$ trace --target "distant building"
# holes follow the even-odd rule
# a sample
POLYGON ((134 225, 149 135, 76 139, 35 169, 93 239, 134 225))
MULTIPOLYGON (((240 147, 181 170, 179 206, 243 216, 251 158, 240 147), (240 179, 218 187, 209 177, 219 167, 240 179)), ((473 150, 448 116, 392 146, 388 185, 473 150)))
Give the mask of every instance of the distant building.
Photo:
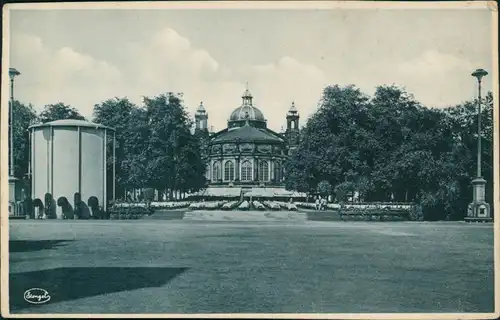
POLYGON ((286 116, 287 127, 283 133, 277 133, 267 127, 267 122, 261 110, 253 105, 253 96, 247 88, 242 97, 242 104, 232 112, 227 123, 227 128, 215 133, 208 132, 208 114, 202 103, 195 113, 196 133, 207 136, 204 156, 207 163, 206 177, 210 187, 283 187, 285 175, 284 168, 284 162, 290 151, 296 147, 300 140, 299 127, 299 114, 294 104, 292 104, 286 116))

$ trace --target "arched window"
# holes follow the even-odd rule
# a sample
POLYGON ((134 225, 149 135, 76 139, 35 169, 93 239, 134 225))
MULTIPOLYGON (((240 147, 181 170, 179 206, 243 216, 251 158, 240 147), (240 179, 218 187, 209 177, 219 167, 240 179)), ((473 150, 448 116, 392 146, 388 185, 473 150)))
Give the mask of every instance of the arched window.
POLYGON ((258 171, 259 177, 259 181, 269 181, 269 162, 263 160, 259 162, 259 173, 258 171))
POLYGON ((234 165, 232 161, 228 161, 225 163, 224 170, 224 180, 229 181, 233 181, 234 179, 234 165))
POLYGON ((244 161, 241 166, 241 181, 251 181, 252 179, 252 166, 250 162, 248 161, 244 161))
POLYGON ((220 163, 217 161, 218 162, 214 162, 213 167, 213 176, 212 174, 213 181, 217 181, 221 179, 221 174, 220 163))

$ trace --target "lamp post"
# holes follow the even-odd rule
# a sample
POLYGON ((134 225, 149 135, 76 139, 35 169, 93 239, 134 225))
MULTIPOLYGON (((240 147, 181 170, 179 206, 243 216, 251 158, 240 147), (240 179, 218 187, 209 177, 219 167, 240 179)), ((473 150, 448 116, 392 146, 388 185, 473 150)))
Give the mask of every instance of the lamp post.
POLYGON ((15 203, 20 200, 19 180, 14 176, 14 146, 13 127, 14 123, 13 118, 14 110, 13 112, 14 104, 14 78, 20 74, 20 72, 14 68, 9 68, 10 88, 9 113, 9 152, 10 150, 9 168, 9 215, 14 215, 16 210, 15 207, 15 203))
POLYGON ((20 75, 20 72, 14 68, 9 68, 10 86, 10 98, 9 121, 9 127, 10 133, 9 131, 10 140, 9 138, 10 144, 10 157, 9 176, 14 177, 14 167, 13 144, 13 119, 14 97, 14 78, 19 75, 20 75))
POLYGON ((481 165, 481 155, 482 151, 481 144, 481 135, 482 131, 481 124, 481 105, 482 101, 481 94, 481 90, 482 78, 489 73, 483 69, 476 69, 471 75, 477 79, 478 85, 478 97, 477 101, 478 105, 478 113, 477 118, 478 124, 477 133, 478 137, 477 146, 477 173, 476 178, 472 181, 473 189, 473 198, 472 203, 469 204, 466 221, 491 221, 490 205, 485 200, 485 190, 486 180, 482 178, 481 165))

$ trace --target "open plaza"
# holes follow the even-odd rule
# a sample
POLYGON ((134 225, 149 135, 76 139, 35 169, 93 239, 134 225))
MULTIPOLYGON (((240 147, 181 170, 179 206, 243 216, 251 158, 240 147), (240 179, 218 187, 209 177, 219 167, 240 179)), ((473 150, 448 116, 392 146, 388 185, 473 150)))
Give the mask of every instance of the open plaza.
POLYGON ((10 220, 10 313, 285 313, 340 313, 356 311, 362 313, 417 313, 494 312, 493 253, 493 224, 467 224, 463 222, 357 222, 296 220, 261 222, 241 221, 199 221, 142 219, 118 221, 102 220, 10 220), (47 290, 51 303, 31 304, 22 299, 25 291, 35 287, 47 290))

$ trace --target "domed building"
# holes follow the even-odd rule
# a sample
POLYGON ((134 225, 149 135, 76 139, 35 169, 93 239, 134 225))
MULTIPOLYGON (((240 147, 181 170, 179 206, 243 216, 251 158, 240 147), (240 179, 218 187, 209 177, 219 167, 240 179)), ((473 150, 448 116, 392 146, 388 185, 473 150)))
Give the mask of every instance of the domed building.
MULTIPOLYGON (((214 194, 214 188, 224 187, 226 193, 228 188, 234 188, 233 193, 238 194, 241 188, 254 190, 259 188, 284 189, 284 162, 289 153, 297 144, 299 140, 299 115, 293 103, 286 116, 287 128, 284 133, 277 133, 267 127, 267 121, 262 111, 253 104, 253 96, 247 88, 242 96, 242 104, 231 113, 227 123, 227 128, 209 135, 208 144, 206 177, 209 182, 209 188, 214 194)), ((201 103, 195 115, 196 130, 208 132, 208 113, 201 103)))

